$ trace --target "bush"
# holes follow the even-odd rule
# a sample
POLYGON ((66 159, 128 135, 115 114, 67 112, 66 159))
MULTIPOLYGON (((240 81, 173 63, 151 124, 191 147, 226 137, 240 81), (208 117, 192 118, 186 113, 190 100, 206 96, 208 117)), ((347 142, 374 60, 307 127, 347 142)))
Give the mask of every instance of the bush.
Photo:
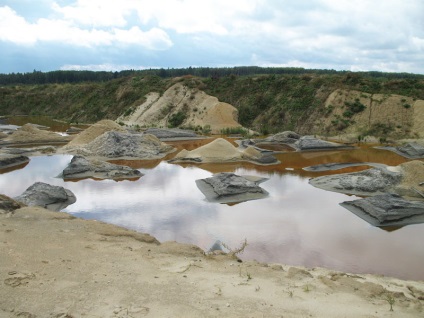
POLYGON ((169 125, 171 128, 180 126, 184 121, 186 118, 186 114, 184 114, 184 113, 180 111, 172 115, 171 116, 169 120, 169 125))

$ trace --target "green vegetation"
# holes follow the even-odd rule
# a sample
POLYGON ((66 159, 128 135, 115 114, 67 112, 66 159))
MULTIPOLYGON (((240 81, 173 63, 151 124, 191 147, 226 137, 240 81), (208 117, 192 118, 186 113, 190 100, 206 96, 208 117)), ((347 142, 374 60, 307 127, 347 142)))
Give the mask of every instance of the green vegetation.
POLYGON ((227 128, 221 129, 221 134, 226 135, 241 135, 246 136, 249 134, 248 130, 242 127, 229 127, 227 128))
MULTIPOLYGON (((274 133, 285 130, 293 130, 302 133, 309 133, 316 118, 331 118, 334 130, 340 131, 352 125, 352 115, 363 111, 365 107, 359 99, 345 104, 346 108, 343 113, 334 117, 335 106, 331 105, 325 107, 324 102, 335 89, 357 90, 362 92, 361 99, 371 94, 397 94, 406 96, 401 105, 406 109, 411 107, 407 100, 424 99, 424 76, 414 74, 369 72, 357 73, 328 70, 310 70, 298 68, 233 67, 235 68, 197 68, 111 72, 67 71, 58 71, 45 73, 37 72, 22 74, 0 74, 0 105, 0 115, 49 115, 69 122, 92 123, 102 119, 115 119, 122 114, 129 115, 141 104, 145 101, 145 95, 150 92, 162 93, 177 81, 171 77, 179 76, 178 81, 191 88, 204 91, 213 96, 236 107, 239 113, 239 121, 241 125, 264 134, 274 133)), ((168 124, 173 127, 181 126, 188 114, 183 110, 170 116, 168 124)), ((396 128, 387 123, 387 127, 370 127, 369 130, 386 132, 396 128)), ((223 134, 245 134, 246 131, 228 131, 223 134)), ((207 134, 207 127, 192 127, 207 134)), ((172 106, 164 110, 164 117, 173 110, 172 106)), ((195 112, 201 113, 205 110, 198 107, 195 112)), ((188 98, 195 99, 194 93, 188 98)))
POLYGON ((171 116, 169 119, 169 127, 172 128, 180 126, 184 121, 186 118, 186 114, 181 111, 178 111, 178 112, 172 115, 171 116))
POLYGON ((366 106, 361 103, 359 99, 355 99, 355 101, 353 102, 345 102, 345 107, 346 105, 347 109, 343 114, 344 117, 351 118, 354 114, 359 113, 365 110, 366 108, 366 106))

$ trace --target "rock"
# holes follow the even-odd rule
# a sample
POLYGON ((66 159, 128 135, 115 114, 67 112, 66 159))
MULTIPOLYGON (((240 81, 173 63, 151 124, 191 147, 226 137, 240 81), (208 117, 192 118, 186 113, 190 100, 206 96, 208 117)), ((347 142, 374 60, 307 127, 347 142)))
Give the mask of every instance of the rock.
POLYGON ((343 169, 349 167, 361 166, 380 167, 386 167, 386 165, 378 163, 366 162, 359 162, 357 163, 328 163, 317 165, 310 166, 302 168, 303 170, 308 171, 316 172, 331 171, 343 169))
POLYGON ((145 131, 146 134, 150 134, 155 136, 160 139, 184 139, 197 138, 199 137, 194 131, 190 130, 185 130, 174 128, 176 129, 164 129, 154 128, 150 128, 145 131))
POLYGON ((2 148, 2 152, 6 154, 15 155, 21 155, 32 156, 55 153, 57 149, 55 146, 40 146, 36 147, 28 147, 24 148, 10 147, 6 147, 2 148))
POLYGON ((402 226, 410 224, 423 223, 424 221, 424 202, 420 201, 412 201, 406 200, 395 194, 384 194, 367 198, 344 202, 340 204, 342 206, 366 221, 375 226, 402 226))
POLYGON ((0 169, 10 168, 11 167, 24 164, 24 163, 28 163, 30 160, 27 156, 19 155, 13 155, 4 153, 0 153, 0 169))
POLYGON ((274 135, 266 138, 265 140, 269 142, 273 142, 287 144, 292 144, 294 143, 301 138, 301 135, 298 134, 292 131, 283 131, 285 132, 281 132, 274 135))
POLYGON ((239 176, 232 173, 217 173, 213 177, 196 180, 196 184, 205 196, 208 201, 223 203, 234 203, 263 198, 268 196, 268 192, 258 186, 258 184, 269 179, 250 176, 239 176))
POLYGON ((293 145, 296 149, 301 151, 314 150, 326 150, 341 149, 345 149, 354 148, 351 146, 347 146, 347 145, 330 142, 315 138, 316 137, 310 136, 303 136, 293 144, 293 145))
POLYGON ((70 140, 70 136, 61 136, 61 135, 51 131, 47 131, 39 129, 35 125, 31 124, 26 124, 21 127, 15 131, 6 138, 2 139, 2 144, 36 144, 59 143, 65 143, 70 140))
POLYGON ((84 129, 76 127, 72 127, 74 126, 71 127, 66 130, 67 135, 68 134, 77 134, 83 131, 84 129))
POLYGON ((383 167, 378 167, 354 173, 339 174, 319 177, 309 180, 309 183, 315 187, 327 190, 349 194, 362 195, 367 196, 381 194, 390 190, 400 183, 402 179, 402 172, 392 171, 383 167))
POLYGON ((279 162, 274 156, 264 156, 261 152, 250 146, 245 149, 238 149, 228 141, 222 138, 218 138, 205 145, 191 151, 183 150, 176 155, 177 156, 168 162, 186 162, 211 163, 236 162, 247 161, 259 164, 275 164, 279 162))
POLYGON ((98 137, 86 145, 81 147, 77 151, 77 153, 87 156, 96 156, 104 158, 121 158, 142 159, 146 160, 151 159, 159 159, 176 150, 173 147, 161 142, 157 137, 149 134, 136 134, 114 131, 108 131, 98 137))
POLYGON ((40 182, 36 182, 22 193, 21 195, 14 198, 17 201, 29 206, 39 206, 55 211, 59 211, 67 206, 76 202, 76 197, 71 191, 59 186, 55 186, 40 182))
POLYGON ((105 179, 128 179, 139 178, 143 175, 141 172, 135 169, 125 166, 113 164, 106 162, 94 159, 90 160, 82 156, 74 156, 68 166, 65 168, 60 176, 65 180, 70 179, 94 178, 105 179))
POLYGON ((424 158, 424 146, 418 143, 414 142, 410 142, 402 146, 394 147, 381 147, 379 148, 391 151, 392 151, 404 157, 411 159, 417 159, 424 158))
POLYGON ((23 205, 9 197, 5 195, 0 194, 0 214, 6 212, 6 213, 11 212, 22 207, 23 205))

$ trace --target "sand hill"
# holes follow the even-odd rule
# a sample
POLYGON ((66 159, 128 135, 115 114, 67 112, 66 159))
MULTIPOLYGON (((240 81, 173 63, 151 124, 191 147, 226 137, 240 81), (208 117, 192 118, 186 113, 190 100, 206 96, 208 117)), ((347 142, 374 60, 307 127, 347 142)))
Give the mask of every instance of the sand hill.
POLYGON ((161 96, 157 93, 149 93, 146 97, 146 101, 135 109, 130 115, 124 116, 120 116, 116 122, 122 122, 128 125, 138 125, 142 127, 149 127, 153 126, 160 127, 168 127, 172 116, 179 113, 185 116, 180 126, 199 126, 204 127, 209 125, 213 133, 219 133, 221 129, 227 128, 240 127, 241 125, 237 122, 238 112, 236 108, 229 104, 221 102, 215 97, 206 94, 205 92, 185 86, 181 83, 177 83, 172 86, 161 96))

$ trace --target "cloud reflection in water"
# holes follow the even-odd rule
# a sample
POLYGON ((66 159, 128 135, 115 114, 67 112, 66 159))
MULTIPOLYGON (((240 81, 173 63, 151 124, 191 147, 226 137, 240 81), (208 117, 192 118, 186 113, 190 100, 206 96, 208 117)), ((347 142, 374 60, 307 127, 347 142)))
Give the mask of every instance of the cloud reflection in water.
POLYGON ((206 251, 218 239, 233 247, 237 247, 246 238, 249 244, 242 258, 307 266, 323 266, 350 272, 366 272, 377 273, 405 278, 424 279, 422 268, 424 257, 422 242, 424 238, 423 224, 409 226, 390 233, 370 225, 338 205, 339 202, 355 199, 346 195, 316 189, 308 184, 308 179, 293 173, 275 173, 265 170, 259 171, 248 165, 234 165, 235 174, 250 174, 271 178, 260 185, 271 195, 264 199, 241 203, 232 206, 207 202, 195 183, 196 179, 211 177, 211 172, 196 167, 175 165, 162 162, 152 169, 139 169, 145 175, 136 181, 91 180, 87 179, 76 182, 67 182, 55 177, 71 161, 71 156, 33 157, 27 167, 0 175, 1 192, 12 197, 20 194, 37 180, 71 189, 78 201, 64 210, 82 218, 100 220, 151 234, 161 241, 172 240, 197 244, 206 251))

